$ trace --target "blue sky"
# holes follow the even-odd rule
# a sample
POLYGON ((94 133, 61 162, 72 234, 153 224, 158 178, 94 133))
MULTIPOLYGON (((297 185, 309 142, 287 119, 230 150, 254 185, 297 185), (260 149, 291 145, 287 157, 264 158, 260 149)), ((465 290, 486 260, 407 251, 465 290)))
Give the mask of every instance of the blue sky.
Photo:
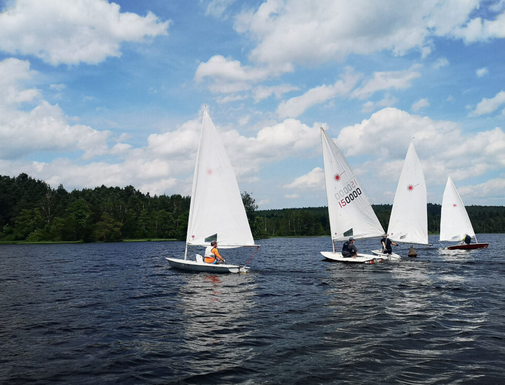
POLYGON ((440 203, 448 175, 452 177, 466 205, 505 205, 505 0, 428 0, 421 2, 357 0, 308 2, 304 0, 242 1, 230 0, 191 1, 179 0, 110 1, 100 0, 0 0, 0 175, 17 176, 22 171, 55 187, 62 183, 67 190, 108 186, 132 186, 152 194, 190 194, 203 105, 207 105, 236 171, 241 190, 250 192, 262 209, 326 205, 319 126, 325 128, 343 152, 371 202, 391 204, 409 142, 413 140, 426 176, 429 202, 440 203))

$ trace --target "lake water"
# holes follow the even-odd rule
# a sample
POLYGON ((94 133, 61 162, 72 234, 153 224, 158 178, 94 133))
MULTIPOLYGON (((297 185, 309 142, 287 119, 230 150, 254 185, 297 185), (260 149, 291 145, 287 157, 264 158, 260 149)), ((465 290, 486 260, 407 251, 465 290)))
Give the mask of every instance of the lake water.
MULTIPOLYGON (((394 249, 405 257, 400 261, 368 265, 325 262, 319 252, 331 250, 330 238, 273 239, 260 241, 261 249, 251 262, 250 273, 237 275, 191 274, 170 269, 165 257, 183 255, 183 242, 56 245, 0 245, 0 382, 7 384, 43 383, 95 384, 411 384, 505 384, 505 236, 479 235, 479 241, 491 243, 488 249, 470 252, 442 252, 435 247, 430 249, 417 248, 418 258, 407 258, 408 244, 394 249)), ((252 250, 243 249, 241 255, 235 250, 221 250, 227 261, 246 263, 252 250)), ((357 242, 360 252, 377 247, 379 240, 357 242)), ((430 241, 437 243, 437 237, 430 237, 430 241)))

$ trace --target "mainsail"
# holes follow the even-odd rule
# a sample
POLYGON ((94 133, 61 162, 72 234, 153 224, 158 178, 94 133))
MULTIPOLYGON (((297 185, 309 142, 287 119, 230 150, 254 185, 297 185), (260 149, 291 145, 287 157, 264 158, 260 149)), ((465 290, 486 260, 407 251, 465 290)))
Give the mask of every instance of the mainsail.
POLYGON ((468 234, 471 238, 475 237, 475 233, 466 209, 460 196, 451 178, 449 176, 444 191, 441 211, 440 234, 440 241, 461 241, 468 234))
POLYGON ((422 167, 412 142, 408 149, 407 153, 398 184, 393 205, 388 228, 388 234, 390 239, 396 242, 410 243, 428 245, 427 198, 427 191, 422 167))
POLYGON ((357 239, 362 238, 378 237, 385 233, 378 219, 350 167, 339 149, 324 130, 321 128, 324 165, 325 177, 328 205, 331 233, 334 241, 346 240, 351 236, 357 239))
POLYGON ((187 245, 197 245, 204 246, 209 245, 211 240, 217 240, 220 248, 247 246, 254 246, 254 241, 248 221, 237 181, 232 167, 218 133, 206 109, 203 113, 202 129, 194 176, 188 224, 187 245))

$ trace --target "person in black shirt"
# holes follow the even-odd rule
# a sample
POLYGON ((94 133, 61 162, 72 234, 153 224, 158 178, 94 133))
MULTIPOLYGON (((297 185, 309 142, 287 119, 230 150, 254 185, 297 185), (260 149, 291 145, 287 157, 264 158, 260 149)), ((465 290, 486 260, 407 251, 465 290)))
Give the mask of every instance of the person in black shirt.
POLYGON ((387 234, 384 234, 383 238, 381 239, 382 249, 384 253, 391 254, 392 252, 392 245, 397 246, 399 245, 395 243, 390 240, 387 236, 387 234))
POLYGON ((356 246, 354 245, 354 241, 353 237, 350 237, 349 240, 344 243, 342 249, 342 256, 346 258, 353 258, 357 256, 358 250, 356 246))

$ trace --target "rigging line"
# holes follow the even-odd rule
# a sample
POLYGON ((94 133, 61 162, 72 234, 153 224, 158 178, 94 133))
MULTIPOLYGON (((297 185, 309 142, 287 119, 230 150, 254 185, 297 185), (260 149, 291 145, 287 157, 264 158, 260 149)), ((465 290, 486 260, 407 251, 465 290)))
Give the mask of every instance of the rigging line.
POLYGON ((260 246, 257 246, 256 250, 254 252, 251 257, 246 263, 245 265, 244 263, 244 267, 249 264, 249 263, 255 255, 259 249, 260 246))

